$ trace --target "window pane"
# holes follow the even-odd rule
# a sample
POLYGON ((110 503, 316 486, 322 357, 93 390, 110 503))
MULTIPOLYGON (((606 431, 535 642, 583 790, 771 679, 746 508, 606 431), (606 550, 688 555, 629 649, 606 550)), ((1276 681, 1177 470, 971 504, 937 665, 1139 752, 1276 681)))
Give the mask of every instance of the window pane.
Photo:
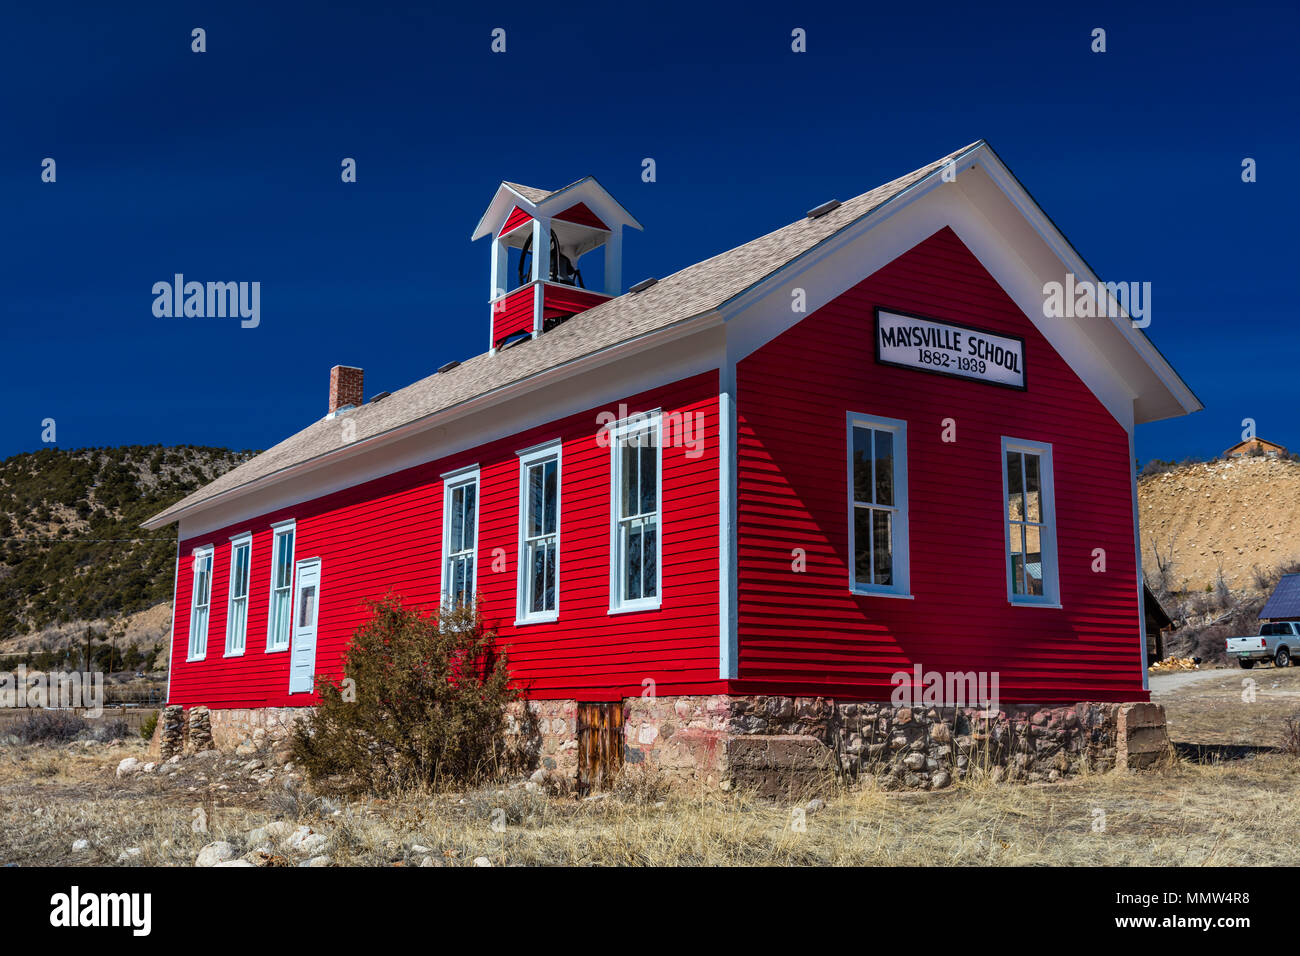
POLYGON ((468 550, 474 547, 476 521, 477 485, 472 483, 465 485, 462 489, 464 504, 463 508, 464 516, 462 524, 461 550, 468 550))
POLYGON ((244 597, 247 593, 248 575, 248 563, 249 549, 247 545, 237 546, 234 552, 234 571, 232 583, 232 598, 237 599, 244 597))
POLYGON ((448 548, 449 552, 453 553, 463 550, 464 532, 464 488, 456 488, 451 491, 449 507, 450 529, 448 548))
POLYGON ((875 460, 875 503, 889 505, 894 505, 893 476, 893 432, 878 429, 873 431, 875 460))
POLYGON ((542 533, 543 489, 543 471, 541 465, 532 465, 527 468, 528 483, 527 500, 527 513, 525 525, 525 534, 529 537, 535 537, 542 533))
POLYGON ((889 512, 881 510, 872 510, 873 536, 874 582, 878 585, 892 586, 892 551, 891 524, 892 516, 889 512))
POLYGON ((872 582, 871 563, 871 509, 862 507, 854 507, 854 584, 868 585, 872 582))
POLYGON ((629 525, 626 528, 625 560, 625 575, 624 598, 628 600, 638 599, 642 596, 641 587, 642 573, 642 536, 640 528, 629 525))
POLYGON ((534 545, 531 549, 531 572, 532 580, 529 607, 530 612, 537 612, 545 609, 543 604, 545 587, 545 548, 534 545))
POLYGON ((543 510, 542 534, 554 534, 556 530, 558 497, 558 463, 555 459, 545 463, 543 467, 544 476, 543 481, 543 510))
POLYGON ((554 610, 556 606, 556 556, 554 539, 550 539, 543 547, 545 562, 545 573, 542 610, 554 610))
POLYGON ((645 433, 646 442, 640 450, 640 503, 639 514, 650 514, 657 511, 657 496, 658 478, 657 473, 658 455, 656 446, 649 441, 649 432, 645 433))
POLYGON ((294 532, 286 532, 277 535, 277 556, 275 580, 275 587, 289 587, 292 579, 291 563, 294 532))
POLYGON ((1040 459, 1038 455, 1024 453, 1023 458, 1025 470, 1026 500, 1026 513, 1029 520, 1037 522, 1042 522, 1041 505, 1040 470, 1040 459))
POLYGON ((314 585, 302 588, 300 595, 300 605, 297 625, 301 628, 314 626, 315 620, 315 599, 316 589, 314 585))
POLYGON ((274 624, 272 633, 273 643, 277 646, 281 646, 287 643, 289 626, 289 612, 291 597, 288 589, 280 589, 273 594, 273 620, 274 624))
POLYGON ((1043 571, 1040 534, 1041 530, 1038 526, 1028 525, 1025 528, 1026 545, 1024 558, 1026 572, 1025 576, 1026 594, 1039 595, 1044 594, 1043 583, 1043 571))
POLYGON ((632 443, 623 444, 621 451, 620 471, 621 497, 620 516, 625 518, 636 514, 636 507, 639 501, 638 476, 638 450, 632 443))
POLYGON ((853 493, 855 501, 867 503, 872 502, 872 460, 871 429, 854 427, 853 432, 853 493))
POLYGON ((642 596, 648 598, 656 597, 658 592, 658 564, 657 520, 652 519, 646 522, 642 538, 644 542, 642 560, 642 596))
POLYGON ((1023 539, 1023 525, 1012 522, 1009 526, 1009 559, 1012 590, 1014 594, 1025 594, 1024 544, 1023 539))
POLYGON ((1013 451, 1008 451, 1006 457, 1007 495, 1007 513, 1008 519, 1013 521, 1024 520, 1025 514, 1023 500, 1023 486, 1021 464, 1021 454, 1013 451))

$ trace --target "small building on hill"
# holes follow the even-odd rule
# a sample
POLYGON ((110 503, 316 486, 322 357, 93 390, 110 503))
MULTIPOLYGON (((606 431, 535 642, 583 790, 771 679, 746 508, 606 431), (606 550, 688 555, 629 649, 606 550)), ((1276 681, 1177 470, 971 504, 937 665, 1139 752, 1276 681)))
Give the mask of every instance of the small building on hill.
POLYGON ((1223 458, 1236 458, 1245 456, 1258 455, 1273 458, 1286 458, 1289 453, 1287 448, 1275 442, 1257 437, 1244 440, 1225 450, 1222 455, 1223 458))
POLYGON ((1259 615, 1260 620, 1300 620, 1300 573, 1286 574, 1279 581, 1259 615))

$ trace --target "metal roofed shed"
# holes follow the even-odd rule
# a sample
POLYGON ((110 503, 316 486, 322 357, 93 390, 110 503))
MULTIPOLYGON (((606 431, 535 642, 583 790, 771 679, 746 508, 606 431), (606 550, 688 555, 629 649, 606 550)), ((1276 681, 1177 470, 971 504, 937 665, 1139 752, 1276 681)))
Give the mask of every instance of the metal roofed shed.
POLYGON ((1258 616, 1262 620, 1300 619, 1300 573, 1286 574, 1281 578, 1258 616))

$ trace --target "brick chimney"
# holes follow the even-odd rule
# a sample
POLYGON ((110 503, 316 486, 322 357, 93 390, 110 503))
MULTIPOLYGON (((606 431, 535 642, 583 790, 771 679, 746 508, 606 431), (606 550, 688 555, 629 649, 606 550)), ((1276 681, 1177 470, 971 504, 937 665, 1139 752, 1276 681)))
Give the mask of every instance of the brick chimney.
POLYGON ((328 413, 333 414, 341 407, 351 405, 359 407, 363 404, 363 369, 346 366, 334 366, 330 373, 329 405, 328 413))

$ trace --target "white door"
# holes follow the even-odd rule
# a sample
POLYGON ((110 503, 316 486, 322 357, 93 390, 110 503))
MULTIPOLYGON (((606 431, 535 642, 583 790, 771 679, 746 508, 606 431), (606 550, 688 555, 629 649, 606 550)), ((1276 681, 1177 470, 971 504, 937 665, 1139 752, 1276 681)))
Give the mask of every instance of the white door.
POLYGON ((289 693, 304 693, 312 691, 316 653, 317 620, 319 604, 320 561, 317 557, 298 562, 297 567, 293 620, 289 693))

